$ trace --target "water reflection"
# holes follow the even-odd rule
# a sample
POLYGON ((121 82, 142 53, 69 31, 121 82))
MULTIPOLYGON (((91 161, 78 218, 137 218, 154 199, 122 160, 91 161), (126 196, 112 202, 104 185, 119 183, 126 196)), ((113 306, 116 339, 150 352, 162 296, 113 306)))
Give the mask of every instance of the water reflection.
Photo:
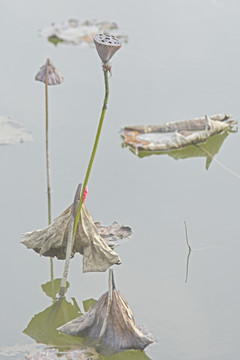
MULTIPOLYGON (((27 354, 27 359, 38 359, 45 355, 46 358, 57 359, 67 353, 70 359, 78 358, 85 359, 95 359, 124 360, 128 359, 135 360, 148 360, 149 358, 144 352, 134 350, 126 351, 109 356, 101 355, 95 352, 94 348, 90 347, 87 339, 74 336, 70 336, 62 333, 56 329, 71 320, 83 315, 75 298, 71 298, 70 302, 64 297, 57 299, 57 295, 60 289, 61 279, 55 279, 44 284, 41 287, 45 294, 52 299, 52 305, 51 305, 39 313, 33 316, 26 328, 22 332, 33 339, 38 343, 44 344, 49 347, 28 355, 27 354)), ((96 300, 92 298, 83 301, 83 306, 84 312, 88 312, 96 302, 96 300)), ((69 282, 66 287, 69 288, 69 282)))
POLYGON ((82 340, 78 338, 74 338, 60 333, 55 329, 74 318, 81 315, 82 313, 74 297, 71 301, 67 301, 66 298, 61 298, 56 301, 56 295, 58 294, 60 287, 61 279, 56 279, 45 284, 41 285, 43 290, 47 295, 47 296, 51 297, 53 301, 52 305, 48 307, 39 313, 33 316, 26 329, 24 329, 23 333, 33 338, 36 342, 45 344, 46 345, 52 345, 57 346, 60 348, 68 349, 82 344, 82 340))

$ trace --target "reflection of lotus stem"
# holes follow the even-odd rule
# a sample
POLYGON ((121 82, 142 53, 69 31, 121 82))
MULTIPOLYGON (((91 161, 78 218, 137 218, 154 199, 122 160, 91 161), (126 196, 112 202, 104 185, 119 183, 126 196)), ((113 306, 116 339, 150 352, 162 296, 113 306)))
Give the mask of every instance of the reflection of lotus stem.
MULTIPOLYGON (((47 191, 48 211, 48 226, 51 222, 51 196, 50 177, 50 171, 49 152, 49 133, 48 110, 48 83, 47 78, 46 76, 45 88, 45 92, 46 120, 46 162, 47 182, 47 191)), ((51 280, 53 280, 53 260, 51 256, 50 261, 50 268, 51 280)))
POLYGON ((101 342, 103 337, 106 330, 108 320, 111 308, 112 303, 112 299, 113 281, 113 270, 111 269, 109 269, 109 273, 108 288, 108 300, 107 304, 106 313, 104 320, 99 336, 99 343, 101 342))
POLYGON ((76 214, 72 232, 68 237, 68 240, 66 254, 64 270, 62 280, 61 287, 59 295, 64 296, 65 291, 65 287, 67 279, 69 265, 75 238, 81 214, 81 210, 83 202, 84 194, 85 189, 88 183, 89 178, 98 145, 99 140, 105 115, 109 96, 109 93, 108 70, 104 70, 105 90, 105 95, 103 105, 96 136, 91 156, 89 162, 83 185, 82 188, 80 197, 79 204, 75 213, 76 214), (70 242, 70 235, 72 240, 70 242))
POLYGON ((74 239, 77 231, 77 227, 80 219, 81 209, 82 208, 84 192, 87 185, 95 156, 100 136, 107 106, 109 95, 109 93, 108 70, 104 70, 105 90, 105 94, 104 101, 98 127, 92 152, 90 160, 88 166, 84 181, 81 193, 80 200, 75 219, 73 233, 73 237, 74 239))

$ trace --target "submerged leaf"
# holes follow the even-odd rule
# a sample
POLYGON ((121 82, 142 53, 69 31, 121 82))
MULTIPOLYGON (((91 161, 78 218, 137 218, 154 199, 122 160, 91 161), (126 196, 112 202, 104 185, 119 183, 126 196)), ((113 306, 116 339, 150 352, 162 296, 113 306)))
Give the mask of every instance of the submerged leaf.
POLYGON ((115 22, 99 21, 94 20, 88 21, 81 21, 77 19, 69 19, 68 21, 58 24, 53 24, 49 26, 45 27, 39 32, 40 36, 45 37, 51 42, 55 44, 59 42, 69 44, 89 46, 93 45, 93 36, 98 33, 109 34, 117 36, 122 42, 127 42, 127 36, 116 33, 116 30, 118 30, 118 26, 115 22))
POLYGON ((0 116, 0 145, 22 143, 26 141, 33 141, 33 138, 31 134, 27 132, 25 132, 24 128, 21 124, 11 120, 9 117, 5 116, 0 116))
MULTIPOLYGON (((79 223, 73 248, 72 253, 72 257, 77 252, 83 255, 83 272, 97 272, 106 271, 112 264, 120 264, 121 261, 117 253, 112 250, 98 233, 97 229, 85 205, 83 204, 79 223)), ((72 212, 72 204, 46 228, 22 234, 21 242, 28 248, 30 248, 44 256, 55 256, 59 259, 65 259, 69 226, 70 224, 72 212)))
POLYGON ((128 145, 133 148, 135 152, 142 151, 160 151, 165 152, 170 150, 179 149, 194 144, 198 144, 204 142, 210 138, 211 136, 222 132, 231 126, 236 121, 228 120, 232 117, 229 115, 223 115, 219 114, 208 117, 196 118, 188 120, 158 125, 129 126, 124 128, 121 134, 124 140, 124 145, 128 145))
POLYGON ((136 327, 133 314, 125 299, 118 290, 116 290, 114 285, 112 292, 112 297, 109 315, 107 319, 107 325, 102 338, 101 347, 98 342, 103 325, 106 317, 108 302, 108 292, 102 295, 93 307, 84 315, 77 318, 58 328, 59 331, 65 334, 70 335, 89 338, 90 343, 97 345, 100 352, 108 355, 114 353, 131 349, 138 349, 143 350, 145 347, 154 342, 152 338, 147 335, 142 327, 136 327))

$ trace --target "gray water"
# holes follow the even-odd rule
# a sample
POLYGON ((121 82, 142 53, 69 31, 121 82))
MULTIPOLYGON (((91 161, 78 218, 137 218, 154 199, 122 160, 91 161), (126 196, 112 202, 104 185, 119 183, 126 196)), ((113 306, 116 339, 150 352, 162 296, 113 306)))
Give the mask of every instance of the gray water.
MULTIPOLYGON (((22 359, 26 351, 35 347, 35 340, 22 332, 33 317, 52 305, 52 299, 44 293, 41 286, 51 280, 49 259, 42 257, 20 244, 21 233, 45 227, 47 223, 47 207, 44 138, 44 85, 33 80, 38 70, 48 56, 65 77, 64 83, 49 90, 50 104, 50 150, 53 218, 59 215, 72 201, 77 185, 84 178, 101 109, 104 89, 100 61, 95 50, 60 44, 56 47, 37 35, 39 28, 72 18, 116 21, 130 40, 112 59, 113 75, 110 79, 110 99, 99 147, 89 184, 89 192, 86 204, 94 220, 108 225, 115 220, 133 228, 131 240, 116 249, 122 260, 122 265, 114 267, 116 285, 128 302, 135 316, 136 323, 144 325, 154 335, 156 342, 145 350, 146 358, 170 360, 177 359, 235 360, 240 358, 240 275, 239 210, 240 180, 214 161, 206 171, 204 156, 176 160, 166 155, 139 158, 121 145, 120 129, 127 125, 164 123, 223 112, 234 114, 235 120, 240 118, 239 66, 240 62, 240 2, 236 0, 201 0, 103 1, 45 0, 10 0, 1 2, 0 11, 1 42, 0 81, 1 115, 9 115, 32 132, 35 141, 17 145, 2 146, 0 150, 1 175, 0 179, 1 239, 1 308, 0 359, 22 359), (190 256, 188 279, 185 283, 187 250, 183 221, 187 222, 189 242, 194 249, 190 256)), ((98 299, 107 289, 107 273, 82 273, 82 258, 79 254, 71 261, 67 302, 75 299, 81 310, 86 299, 98 299)), ((240 134, 234 133, 226 138, 215 159, 240 175, 240 134)), ((62 276, 63 262, 54 260, 54 279, 62 276)), ((119 359, 143 359, 143 354, 119 354, 119 359)))

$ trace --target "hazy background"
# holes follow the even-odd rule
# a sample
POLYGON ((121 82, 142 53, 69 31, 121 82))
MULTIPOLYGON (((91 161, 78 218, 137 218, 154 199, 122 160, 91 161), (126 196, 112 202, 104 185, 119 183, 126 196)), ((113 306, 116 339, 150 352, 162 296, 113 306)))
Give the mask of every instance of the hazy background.
MULTIPOLYGON (((77 46, 60 44, 56 47, 37 35, 39 28, 71 18, 108 20, 117 22, 121 33, 129 35, 129 41, 112 59, 113 75, 110 79, 110 99, 99 147, 89 184, 89 192, 86 204, 94 220, 109 224, 114 221, 131 226, 134 232, 130 241, 116 249, 122 259, 122 265, 114 268, 117 286, 133 310, 137 324, 142 324, 151 331, 156 339, 156 344, 148 347, 145 352, 150 359, 185 359, 234 360, 240 357, 240 300, 239 277, 240 273, 239 214, 240 181, 213 161, 207 172, 205 168, 205 158, 193 158, 177 161, 166 155, 140 159, 121 147, 121 138, 118 132, 124 125, 162 123, 222 112, 234 114, 236 120, 240 115, 240 46, 240 2, 236 0, 183 0, 121 1, 5 0, 0 4, 0 35, 1 39, 0 76, 0 115, 11 115, 13 120, 23 123, 34 136, 35 142, 1 147, 0 203, 1 223, 0 229, 1 251, 0 272, 1 276, 0 359, 8 358, 1 354, 1 348, 7 346, 33 344, 33 340, 22 333, 32 317, 50 305, 52 301, 41 291, 41 285, 50 280, 49 260, 38 255, 20 244, 21 233, 47 226, 47 209, 44 134, 44 86, 33 78, 48 56, 65 77, 64 84, 50 89, 50 151, 53 218, 57 216, 71 203, 78 183, 83 180, 90 155, 104 95, 103 77, 100 62, 95 49, 82 49, 77 46), (184 283, 187 251, 184 228, 184 219, 188 226, 189 240, 193 248, 211 248, 200 251, 193 251, 190 259, 188 284, 184 283)), ((81 302, 91 297, 97 299, 107 290, 107 273, 82 274, 82 259, 78 254, 70 264, 68 299, 75 297, 81 308, 81 302)), ((240 175, 240 134, 230 134, 215 158, 240 175)), ((61 277, 64 263, 54 260, 55 277, 61 277)), ((23 353, 19 352, 13 359, 23 359, 23 353)))

